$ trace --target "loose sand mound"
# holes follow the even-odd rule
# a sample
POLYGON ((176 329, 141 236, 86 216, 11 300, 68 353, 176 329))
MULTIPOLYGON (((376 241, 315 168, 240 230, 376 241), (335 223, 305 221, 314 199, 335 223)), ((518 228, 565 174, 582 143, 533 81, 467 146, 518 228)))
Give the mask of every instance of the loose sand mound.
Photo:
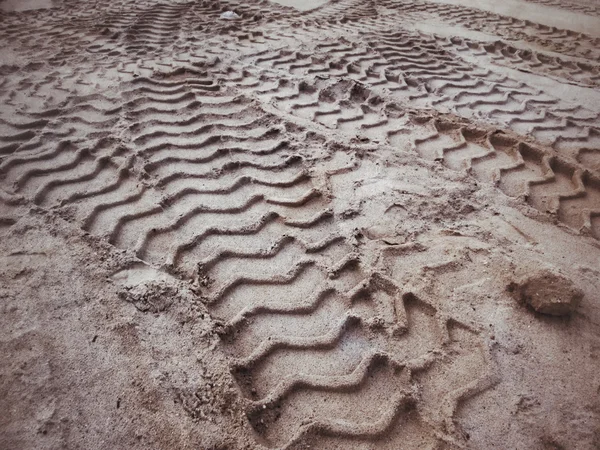
POLYGON ((519 8, 470 1, 340 0, 302 11, 270 2, 198 1, 57 1, 20 12, 5 2, 0 10, 0 296, 1 302, 0 448, 388 449, 459 448, 600 448, 600 298, 600 17, 593 4, 539 0, 519 8), (239 18, 220 18, 225 11, 234 11, 239 18))

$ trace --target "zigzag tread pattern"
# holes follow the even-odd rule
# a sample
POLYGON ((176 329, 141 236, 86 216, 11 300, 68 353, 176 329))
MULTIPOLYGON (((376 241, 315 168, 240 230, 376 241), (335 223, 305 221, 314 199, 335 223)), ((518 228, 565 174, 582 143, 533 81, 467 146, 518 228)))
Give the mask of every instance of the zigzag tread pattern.
POLYGON ((576 31, 563 29, 534 22, 494 13, 480 9, 472 8, 464 6, 419 0, 389 0, 382 3, 381 5, 404 14, 410 14, 422 20, 429 19, 433 16, 453 25, 457 25, 478 31, 485 32, 509 40, 526 42, 545 49, 571 56, 588 58, 597 61, 599 38, 576 31))
MULTIPOLYGON (((352 110, 352 100, 342 98, 343 85, 350 79, 381 95, 394 98, 410 107, 419 106, 449 111, 467 118, 482 117, 520 133, 532 135, 542 142, 558 149, 600 148, 598 123, 599 113, 579 105, 566 102, 550 95, 536 87, 463 61, 450 49, 456 46, 436 37, 402 31, 365 33, 360 43, 342 39, 335 42, 326 40, 299 51, 281 50, 256 53, 245 58, 246 65, 228 74, 224 81, 248 92, 265 102, 273 103, 284 111, 305 118, 314 119, 328 127, 339 127, 346 122, 348 128, 364 126, 360 122, 370 115, 372 119, 363 124, 366 127, 378 120, 376 111, 358 105, 352 110), (328 79, 340 79, 339 87, 331 87, 328 79)), ((592 71, 594 67, 582 65, 592 71)))
MULTIPOLYGON (((477 330, 441 314, 429 303, 402 289, 373 268, 363 264, 351 238, 338 227, 327 183, 315 176, 307 159, 324 140, 318 135, 288 123, 265 111, 255 101, 243 95, 228 95, 226 88, 185 96, 197 86, 217 85, 195 76, 175 81, 142 77, 123 86, 120 101, 110 108, 119 123, 128 122, 128 139, 100 136, 95 139, 62 139, 12 151, 1 163, 2 182, 10 191, 44 207, 56 208, 91 233, 105 237, 116 246, 133 251, 140 259, 180 276, 209 280, 209 310, 215 319, 224 322, 223 341, 246 404, 248 417, 262 445, 295 449, 309 441, 322 442, 351 440, 366 443, 378 440, 388 430, 396 430, 395 443, 406 437, 397 424, 406 422, 432 445, 458 446, 463 439, 453 420, 458 404, 497 382, 491 374, 492 362, 477 330), (298 412, 327 401, 309 421, 298 412), (444 400, 440 406, 420 398, 419 391, 444 400), (361 415, 348 414, 350 404, 364 404, 361 415), (435 379, 443 373, 448 382, 443 388, 435 379), (182 103, 189 106, 180 114, 182 103)), ((54 117, 52 112, 40 112, 41 117, 54 117)))
MULTIPOLYGON (((600 188, 595 117, 581 108, 567 109, 560 101, 522 83, 457 61, 436 38, 381 26, 375 2, 355 0, 330 4, 296 18, 288 9, 261 2, 241 6, 233 2, 144 3, 117 6, 98 21, 93 18, 103 2, 84 12, 68 1, 36 41, 43 53, 42 39, 51 37, 55 46, 82 28, 89 27, 85 48, 92 57, 109 61, 87 65, 89 73, 105 69, 104 85, 88 86, 83 70, 42 75, 43 67, 20 68, 21 82, 9 81, 0 91, 15 113, 1 116, 0 203, 15 210, 0 218, 0 226, 10 227, 23 204, 51 209, 115 246, 132 252, 141 260, 185 279, 202 280, 209 312, 219 324, 222 341, 258 442, 270 448, 400 448, 408 435, 423 448, 461 448, 466 442, 455 419, 460 404, 495 385, 494 363, 481 330, 445 312, 434 299, 405 289, 389 271, 401 259, 382 249, 376 264, 366 259, 354 235, 341 225, 344 213, 334 209, 330 180, 314 168, 336 162, 336 144, 372 143, 395 147, 410 138, 410 148, 400 148, 489 182, 570 227, 600 239, 600 188), (506 119, 514 132, 504 132, 446 115, 419 115, 406 104, 452 109, 458 114, 484 113, 506 119), (281 44, 297 38, 254 33, 251 23, 267 21, 298 22, 299 40, 310 41, 296 50, 269 47, 269 38, 281 44), (196 54, 180 42, 187 34, 197 39, 222 35, 221 60, 196 54), (324 23, 341 32, 363 27, 365 45, 349 39, 323 40, 314 35, 324 23), (241 18, 230 25, 214 24, 223 8, 235 8, 241 18), (524 125, 534 124, 532 134, 541 141, 550 134, 548 146, 523 139, 517 134, 524 125), (164 65, 159 54, 177 48, 180 60, 164 65), (74 21, 61 31, 59 18, 73 6, 74 21), (35 107, 19 108, 21 98, 36 98, 35 107), (116 70, 108 65, 127 53, 116 70), (106 87, 118 79, 118 90, 106 87)), ((18 27, 24 16, 18 13, 2 24, 2 29, 24 45, 27 30, 18 27)), ((63 56, 54 55, 50 62, 77 60, 80 43, 74 42, 63 56)), ((350 172, 360 164, 355 162, 331 172, 350 172)))

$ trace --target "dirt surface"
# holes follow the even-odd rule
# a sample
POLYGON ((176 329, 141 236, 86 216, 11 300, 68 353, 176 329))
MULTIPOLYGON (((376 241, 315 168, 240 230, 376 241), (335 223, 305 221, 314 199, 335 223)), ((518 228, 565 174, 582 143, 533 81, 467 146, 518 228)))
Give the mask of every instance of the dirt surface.
POLYGON ((581 0, 482 1, 350 0, 322 3, 206 1, 142 1, 6 0, 0 3, 0 224, 0 449, 458 449, 600 449, 600 26, 599 5, 581 0), (236 11, 237 19, 220 18, 225 11, 236 11))

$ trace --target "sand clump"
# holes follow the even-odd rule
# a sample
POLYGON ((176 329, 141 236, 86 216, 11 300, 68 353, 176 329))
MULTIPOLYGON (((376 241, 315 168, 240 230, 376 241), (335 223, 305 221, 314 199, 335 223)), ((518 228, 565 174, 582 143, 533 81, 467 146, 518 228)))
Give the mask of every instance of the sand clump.
POLYGON ((543 270, 537 270, 518 281, 510 284, 508 289, 520 302, 529 306, 539 313, 554 316, 562 316, 569 315, 576 310, 582 299, 584 294, 582 290, 574 286, 573 282, 562 275, 547 269, 543 270))

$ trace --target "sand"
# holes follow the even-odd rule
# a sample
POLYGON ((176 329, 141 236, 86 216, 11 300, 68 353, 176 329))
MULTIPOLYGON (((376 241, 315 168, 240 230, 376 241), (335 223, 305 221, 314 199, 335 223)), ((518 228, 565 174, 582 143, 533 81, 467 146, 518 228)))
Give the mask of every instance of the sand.
POLYGON ((299 10, 304 11, 310 10, 320 6, 328 2, 325 0, 277 0, 274 2, 282 5, 292 7, 299 10))
POLYGON ((600 70, 599 8, 592 2, 569 0, 510 1, 342 0, 334 2, 136 1, 99 2, 66 0, 15 2, 0 2, 0 262, 0 449, 176 449, 592 449, 600 447, 600 70), (223 11, 236 11, 239 19, 220 19, 223 11))

